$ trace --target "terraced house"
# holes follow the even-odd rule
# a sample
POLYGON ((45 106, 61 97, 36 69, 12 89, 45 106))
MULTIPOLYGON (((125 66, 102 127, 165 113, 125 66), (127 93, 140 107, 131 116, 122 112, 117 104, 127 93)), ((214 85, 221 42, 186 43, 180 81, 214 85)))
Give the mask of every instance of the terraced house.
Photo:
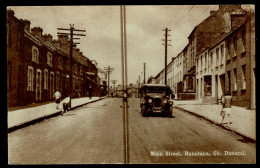
POLYGON ((99 91, 99 84, 97 72, 97 67, 86 57, 82 53, 75 45, 73 48, 73 59, 70 60, 69 53, 69 45, 68 36, 59 35, 57 40, 53 40, 51 34, 42 34, 43 29, 39 27, 30 28, 30 21, 19 19, 14 16, 14 11, 8 9, 7 14, 7 51, 8 81, 7 79, 8 87, 8 106, 27 105, 25 104, 34 103, 52 100, 55 91, 59 90, 63 97, 68 96, 70 92, 70 61, 72 62, 72 90, 71 97, 80 97, 88 95, 87 89, 89 85, 92 85, 94 95, 98 95, 99 91))
MULTIPOLYGON (((246 11, 240 7, 242 5, 219 5, 219 10, 210 12, 210 16, 197 25, 190 34, 188 38, 189 42, 185 48, 175 58, 173 66, 174 75, 173 82, 174 84, 178 83, 177 97, 181 99, 196 99, 205 102, 218 102, 225 91, 231 91, 234 105, 255 108, 255 25, 254 12, 246 11), (180 62, 179 56, 182 55, 181 61, 183 70, 181 72, 179 68, 180 62), (178 75, 178 73, 182 73, 183 79, 178 75)), ((156 80, 161 81, 161 73, 158 73, 156 80)))

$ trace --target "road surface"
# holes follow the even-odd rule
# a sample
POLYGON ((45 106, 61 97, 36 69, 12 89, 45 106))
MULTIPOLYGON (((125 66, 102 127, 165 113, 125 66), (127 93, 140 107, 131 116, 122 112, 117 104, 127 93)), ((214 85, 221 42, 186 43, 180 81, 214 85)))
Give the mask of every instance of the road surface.
MULTIPOLYGON (((68 115, 54 117, 41 122, 8 134, 8 159, 10 164, 92 164, 115 163, 124 163, 123 128, 123 114, 120 105, 123 99, 115 98, 108 98, 82 107, 69 112, 68 115)), ((202 119, 200 119, 188 113, 174 109, 173 118, 157 116, 142 117, 140 112, 139 101, 137 98, 129 98, 129 156, 130 163, 199 163, 255 163, 256 144, 245 141, 243 138, 229 132, 202 119)))

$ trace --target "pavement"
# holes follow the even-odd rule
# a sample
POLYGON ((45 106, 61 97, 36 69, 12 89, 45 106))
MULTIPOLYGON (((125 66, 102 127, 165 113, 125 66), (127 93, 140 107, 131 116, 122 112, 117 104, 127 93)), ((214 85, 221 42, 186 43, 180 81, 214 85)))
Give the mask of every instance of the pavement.
POLYGON ((222 116, 220 116, 220 112, 222 108, 221 104, 206 103, 202 103, 201 101, 190 100, 182 101, 175 100, 174 103, 175 107, 182 110, 190 113, 200 118, 202 118, 208 121, 225 129, 235 133, 254 142, 256 142, 256 110, 249 110, 243 107, 233 106, 232 107, 230 120, 232 124, 228 125, 225 117, 224 122, 223 126, 219 123, 221 123, 222 116))
MULTIPOLYGON (((27 124, 27 125, 34 122, 34 121, 37 122, 37 120, 42 120, 46 118, 48 118, 55 115, 59 115, 63 109, 61 103, 58 110, 57 108, 56 110, 56 103, 53 101, 49 102, 40 103, 30 104, 26 106, 16 107, 12 107, 8 109, 8 130, 15 130, 20 127, 27 124)), ((71 110, 80 107, 89 103, 95 102, 99 100, 106 98, 104 97, 92 97, 90 100, 89 97, 83 97, 81 98, 73 98, 71 101, 71 109, 68 110, 71 110)))
MULTIPOLYGON (((236 106, 232 106, 231 117, 231 124, 229 125, 226 124, 222 125, 220 124, 222 117, 220 116, 220 112, 223 107, 219 104, 201 103, 203 102, 192 100, 186 100, 184 101, 174 100, 174 106, 179 109, 190 113, 200 118, 204 119, 229 131, 233 132, 250 140, 254 142, 256 141, 256 110, 249 110, 245 108, 236 106)), ((8 111, 8 130, 14 130, 19 127, 23 125, 33 123, 33 121, 41 120, 50 117, 54 115, 59 115, 62 110, 62 106, 60 109, 56 109, 56 102, 46 102, 48 103, 30 105, 21 107, 9 108, 8 111)), ((72 109, 106 98, 93 97, 90 100, 87 96, 82 98, 76 98, 72 99, 72 109)), ((224 123, 226 122, 224 119, 224 123)))

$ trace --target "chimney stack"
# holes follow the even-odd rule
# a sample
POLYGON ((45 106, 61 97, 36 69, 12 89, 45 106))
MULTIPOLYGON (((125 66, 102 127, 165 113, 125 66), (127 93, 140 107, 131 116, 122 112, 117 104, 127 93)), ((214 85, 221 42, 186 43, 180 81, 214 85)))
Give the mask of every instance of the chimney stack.
POLYGON ((43 30, 41 27, 35 27, 31 29, 31 34, 36 37, 41 38, 42 38, 42 34, 43 30))
POLYGON ((50 34, 44 34, 42 37, 42 39, 46 42, 50 43, 51 45, 52 41, 52 35, 50 34))
POLYGON ((66 34, 58 34, 58 40, 63 43, 65 42, 66 43, 70 42, 68 40, 68 35, 66 34))
POLYGON ((10 16, 14 17, 15 12, 13 10, 9 9, 7 11, 7 15, 10 16))
POLYGON ((20 19, 21 22, 25 25, 24 30, 30 33, 30 26, 31 22, 29 20, 25 19, 26 20, 20 19))

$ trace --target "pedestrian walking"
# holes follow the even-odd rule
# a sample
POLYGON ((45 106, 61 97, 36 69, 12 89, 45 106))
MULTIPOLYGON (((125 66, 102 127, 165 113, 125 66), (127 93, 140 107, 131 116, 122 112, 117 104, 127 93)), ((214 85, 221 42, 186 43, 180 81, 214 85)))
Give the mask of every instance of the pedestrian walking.
POLYGON ((229 125, 231 123, 230 120, 231 111, 232 97, 230 94, 230 92, 226 92, 224 97, 223 95, 222 98, 222 108, 221 113, 222 119, 221 124, 223 124, 225 118, 227 118, 227 122, 228 120, 227 124, 229 125))
POLYGON ((54 97, 56 102, 56 109, 60 109, 57 107, 59 107, 60 103, 61 94, 58 90, 54 93, 54 97))
POLYGON ((70 96, 66 97, 62 102, 63 108, 61 115, 63 115, 63 113, 67 114, 68 109, 68 105, 70 101, 70 96))
POLYGON ((89 88, 89 99, 92 99, 92 89, 90 85, 89 88))

